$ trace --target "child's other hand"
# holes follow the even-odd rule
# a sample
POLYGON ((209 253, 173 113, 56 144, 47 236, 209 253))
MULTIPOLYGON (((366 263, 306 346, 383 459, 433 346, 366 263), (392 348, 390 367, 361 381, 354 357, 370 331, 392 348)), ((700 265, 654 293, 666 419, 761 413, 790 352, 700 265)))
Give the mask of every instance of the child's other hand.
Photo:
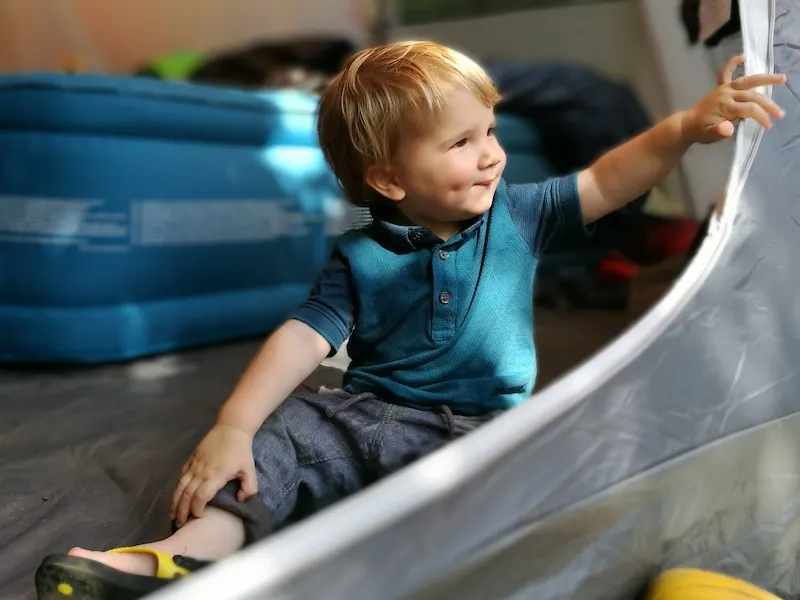
POLYGON ((190 515, 200 518, 206 505, 227 482, 237 479, 241 480, 238 501, 243 501, 258 492, 252 447, 253 439, 249 433, 230 425, 216 424, 200 443, 183 468, 182 475, 173 495, 171 507, 171 516, 179 527, 185 524, 190 515))
POLYGON ((777 119, 782 119, 785 113, 776 103, 764 95, 753 90, 758 87, 784 84, 787 76, 780 74, 756 74, 732 80, 733 73, 738 66, 744 62, 744 56, 740 55, 729 60, 721 71, 719 77, 719 86, 683 115, 683 132, 691 142, 711 143, 733 136, 735 130, 733 122, 740 119, 752 118, 768 129, 772 126, 770 115, 777 119))

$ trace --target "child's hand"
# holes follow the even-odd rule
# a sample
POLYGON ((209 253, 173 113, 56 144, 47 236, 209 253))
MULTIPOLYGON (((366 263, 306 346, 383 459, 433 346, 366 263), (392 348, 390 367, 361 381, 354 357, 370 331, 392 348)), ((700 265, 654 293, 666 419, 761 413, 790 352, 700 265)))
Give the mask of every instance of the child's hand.
POLYGON ((683 131, 690 142, 711 143, 733 136, 735 130, 732 122, 741 119, 752 118, 769 130, 772 126, 770 115, 780 120, 786 113, 774 102, 764 95, 753 90, 757 87, 784 84, 787 76, 780 74, 757 74, 732 80, 733 72, 746 59, 740 55, 729 60, 720 73, 719 86, 683 115, 683 131))
POLYGON ((253 439, 249 433, 228 425, 217 424, 207 434, 185 465, 181 477, 173 495, 171 509, 171 516, 179 527, 185 524, 190 515, 200 518, 207 503, 214 497, 216 493, 230 481, 237 479, 241 481, 238 499, 241 502, 258 492, 252 447, 253 439))

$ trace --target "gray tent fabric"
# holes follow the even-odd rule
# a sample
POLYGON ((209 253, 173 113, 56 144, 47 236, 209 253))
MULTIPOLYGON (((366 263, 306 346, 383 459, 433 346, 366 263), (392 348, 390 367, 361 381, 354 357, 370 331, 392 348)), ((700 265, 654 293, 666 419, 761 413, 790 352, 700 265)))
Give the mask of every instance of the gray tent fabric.
POLYGON ((787 117, 768 132, 749 122, 740 124, 724 212, 688 269, 668 295, 637 324, 591 360, 496 421, 355 496, 152 596, 161 600, 192 598, 296 600, 314 598, 330 600, 421 599, 635 599, 654 575, 672 566, 692 566, 721 571, 748 580, 784 597, 800 593, 800 300, 794 293, 800 273, 795 251, 800 243, 800 171, 796 168, 800 135, 800 56, 796 33, 800 30, 800 3, 795 0, 749 0, 740 6, 747 73, 777 70, 789 74, 789 84, 768 91, 787 111, 787 117))

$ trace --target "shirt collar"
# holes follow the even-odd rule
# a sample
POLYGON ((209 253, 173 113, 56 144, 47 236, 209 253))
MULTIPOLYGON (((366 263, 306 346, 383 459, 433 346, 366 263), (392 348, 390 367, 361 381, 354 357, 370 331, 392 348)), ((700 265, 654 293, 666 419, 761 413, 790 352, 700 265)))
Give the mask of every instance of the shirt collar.
MULTIPOLYGON (((376 237, 397 251, 412 251, 424 248, 431 248, 444 243, 426 227, 400 225, 389 220, 393 209, 380 206, 375 206, 370 209, 372 220, 371 229, 376 237)), ((487 213, 483 213, 468 222, 460 232, 447 241, 446 246, 456 246, 473 235, 485 221, 487 213)), ((495 198, 505 184, 502 180, 495 194, 495 198)))

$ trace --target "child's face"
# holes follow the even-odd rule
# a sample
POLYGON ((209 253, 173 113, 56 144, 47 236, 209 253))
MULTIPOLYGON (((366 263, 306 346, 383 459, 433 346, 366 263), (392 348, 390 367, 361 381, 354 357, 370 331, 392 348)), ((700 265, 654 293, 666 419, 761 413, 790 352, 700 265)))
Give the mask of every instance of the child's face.
POLYGON ((393 172, 403 197, 397 207, 414 223, 435 229, 440 225, 452 225, 481 214, 491 207, 493 197, 506 163, 506 156, 494 134, 495 117, 493 109, 485 106, 465 87, 452 87, 440 116, 426 133, 405 147, 393 172))

